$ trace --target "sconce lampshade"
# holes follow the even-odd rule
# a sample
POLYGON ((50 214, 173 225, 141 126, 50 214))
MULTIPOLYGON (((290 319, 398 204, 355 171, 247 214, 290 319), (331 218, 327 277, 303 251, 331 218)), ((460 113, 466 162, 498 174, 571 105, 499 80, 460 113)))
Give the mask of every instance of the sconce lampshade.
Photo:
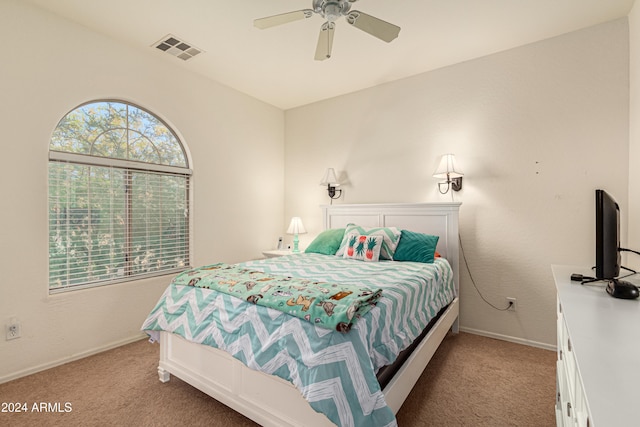
POLYGON ((462 177, 464 175, 457 166, 454 154, 446 154, 442 156, 439 166, 435 172, 434 171, 433 177, 442 179, 462 177))
POLYGON ((334 168, 327 168, 327 169, 320 183, 320 185, 324 186, 328 186, 335 187, 339 186, 340 184, 338 181, 334 168))

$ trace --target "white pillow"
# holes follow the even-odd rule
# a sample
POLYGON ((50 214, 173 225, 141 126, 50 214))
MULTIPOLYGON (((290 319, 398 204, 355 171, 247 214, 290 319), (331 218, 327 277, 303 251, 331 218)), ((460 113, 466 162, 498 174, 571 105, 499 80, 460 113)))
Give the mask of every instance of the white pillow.
POLYGON ((353 259, 371 262, 375 262, 379 261, 380 253, 383 241, 383 237, 379 235, 363 235, 356 233, 350 233, 347 237, 347 245, 344 251, 343 257, 347 259, 353 259))
POLYGON ((342 257, 345 251, 348 242, 347 238, 350 233, 354 233, 362 235, 370 236, 374 235, 383 237, 383 240, 380 255, 380 259, 386 259, 393 260, 393 256, 401 236, 401 231, 395 227, 382 227, 368 228, 359 226, 355 224, 348 224, 345 230, 345 233, 336 255, 342 257))

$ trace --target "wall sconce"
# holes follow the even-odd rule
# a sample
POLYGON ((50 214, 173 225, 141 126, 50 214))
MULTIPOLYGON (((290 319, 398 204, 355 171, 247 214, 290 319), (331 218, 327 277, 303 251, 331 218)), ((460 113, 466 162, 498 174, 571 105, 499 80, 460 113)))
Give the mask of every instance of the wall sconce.
POLYGON ((334 168, 328 168, 325 173, 323 178, 319 184, 327 187, 328 194, 331 200, 339 198, 341 195, 342 191, 341 189, 337 190, 336 187, 341 186, 337 179, 337 177, 334 168))
POLYGON ((460 191, 462 186, 462 176, 464 175, 457 167, 454 154, 446 154, 442 156, 439 166, 432 176, 435 178, 445 179, 446 180, 438 183, 438 189, 441 194, 446 194, 450 188, 456 191, 460 191), (443 186, 446 185, 446 190, 443 192, 443 186))
POLYGON ((298 234, 306 234, 306 231, 300 217, 293 217, 288 228, 287 233, 294 235, 294 241, 293 253, 297 253, 300 252, 298 246, 299 241, 298 234))

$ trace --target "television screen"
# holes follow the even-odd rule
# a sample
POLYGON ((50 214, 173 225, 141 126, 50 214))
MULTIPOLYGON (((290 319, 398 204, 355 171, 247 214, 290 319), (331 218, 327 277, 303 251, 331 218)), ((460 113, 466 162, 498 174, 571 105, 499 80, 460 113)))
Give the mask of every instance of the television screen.
POLYGON ((615 278, 619 275, 620 271, 621 258, 619 250, 620 246, 620 226, 619 222, 620 216, 619 206, 611 196, 603 190, 596 190, 596 278, 602 280, 610 280, 615 278))

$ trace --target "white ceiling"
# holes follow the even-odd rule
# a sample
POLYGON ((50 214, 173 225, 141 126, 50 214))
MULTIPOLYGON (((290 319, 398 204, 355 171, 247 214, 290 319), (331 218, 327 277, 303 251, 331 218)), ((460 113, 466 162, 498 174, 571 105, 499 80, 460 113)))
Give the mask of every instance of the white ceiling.
POLYGON ((337 23, 332 57, 325 61, 314 61, 314 56, 319 29, 324 20, 319 16, 264 30, 253 28, 253 19, 311 7, 312 0, 25 0, 155 56, 208 77, 280 108, 287 109, 410 76, 626 16, 635 0, 360 0, 352 7, 402 27, 398 39, 387 44, 349 25, 341 18, 337 23), (185 62, 150 46, 168 34, 172 34, 206 52, 185 62))

